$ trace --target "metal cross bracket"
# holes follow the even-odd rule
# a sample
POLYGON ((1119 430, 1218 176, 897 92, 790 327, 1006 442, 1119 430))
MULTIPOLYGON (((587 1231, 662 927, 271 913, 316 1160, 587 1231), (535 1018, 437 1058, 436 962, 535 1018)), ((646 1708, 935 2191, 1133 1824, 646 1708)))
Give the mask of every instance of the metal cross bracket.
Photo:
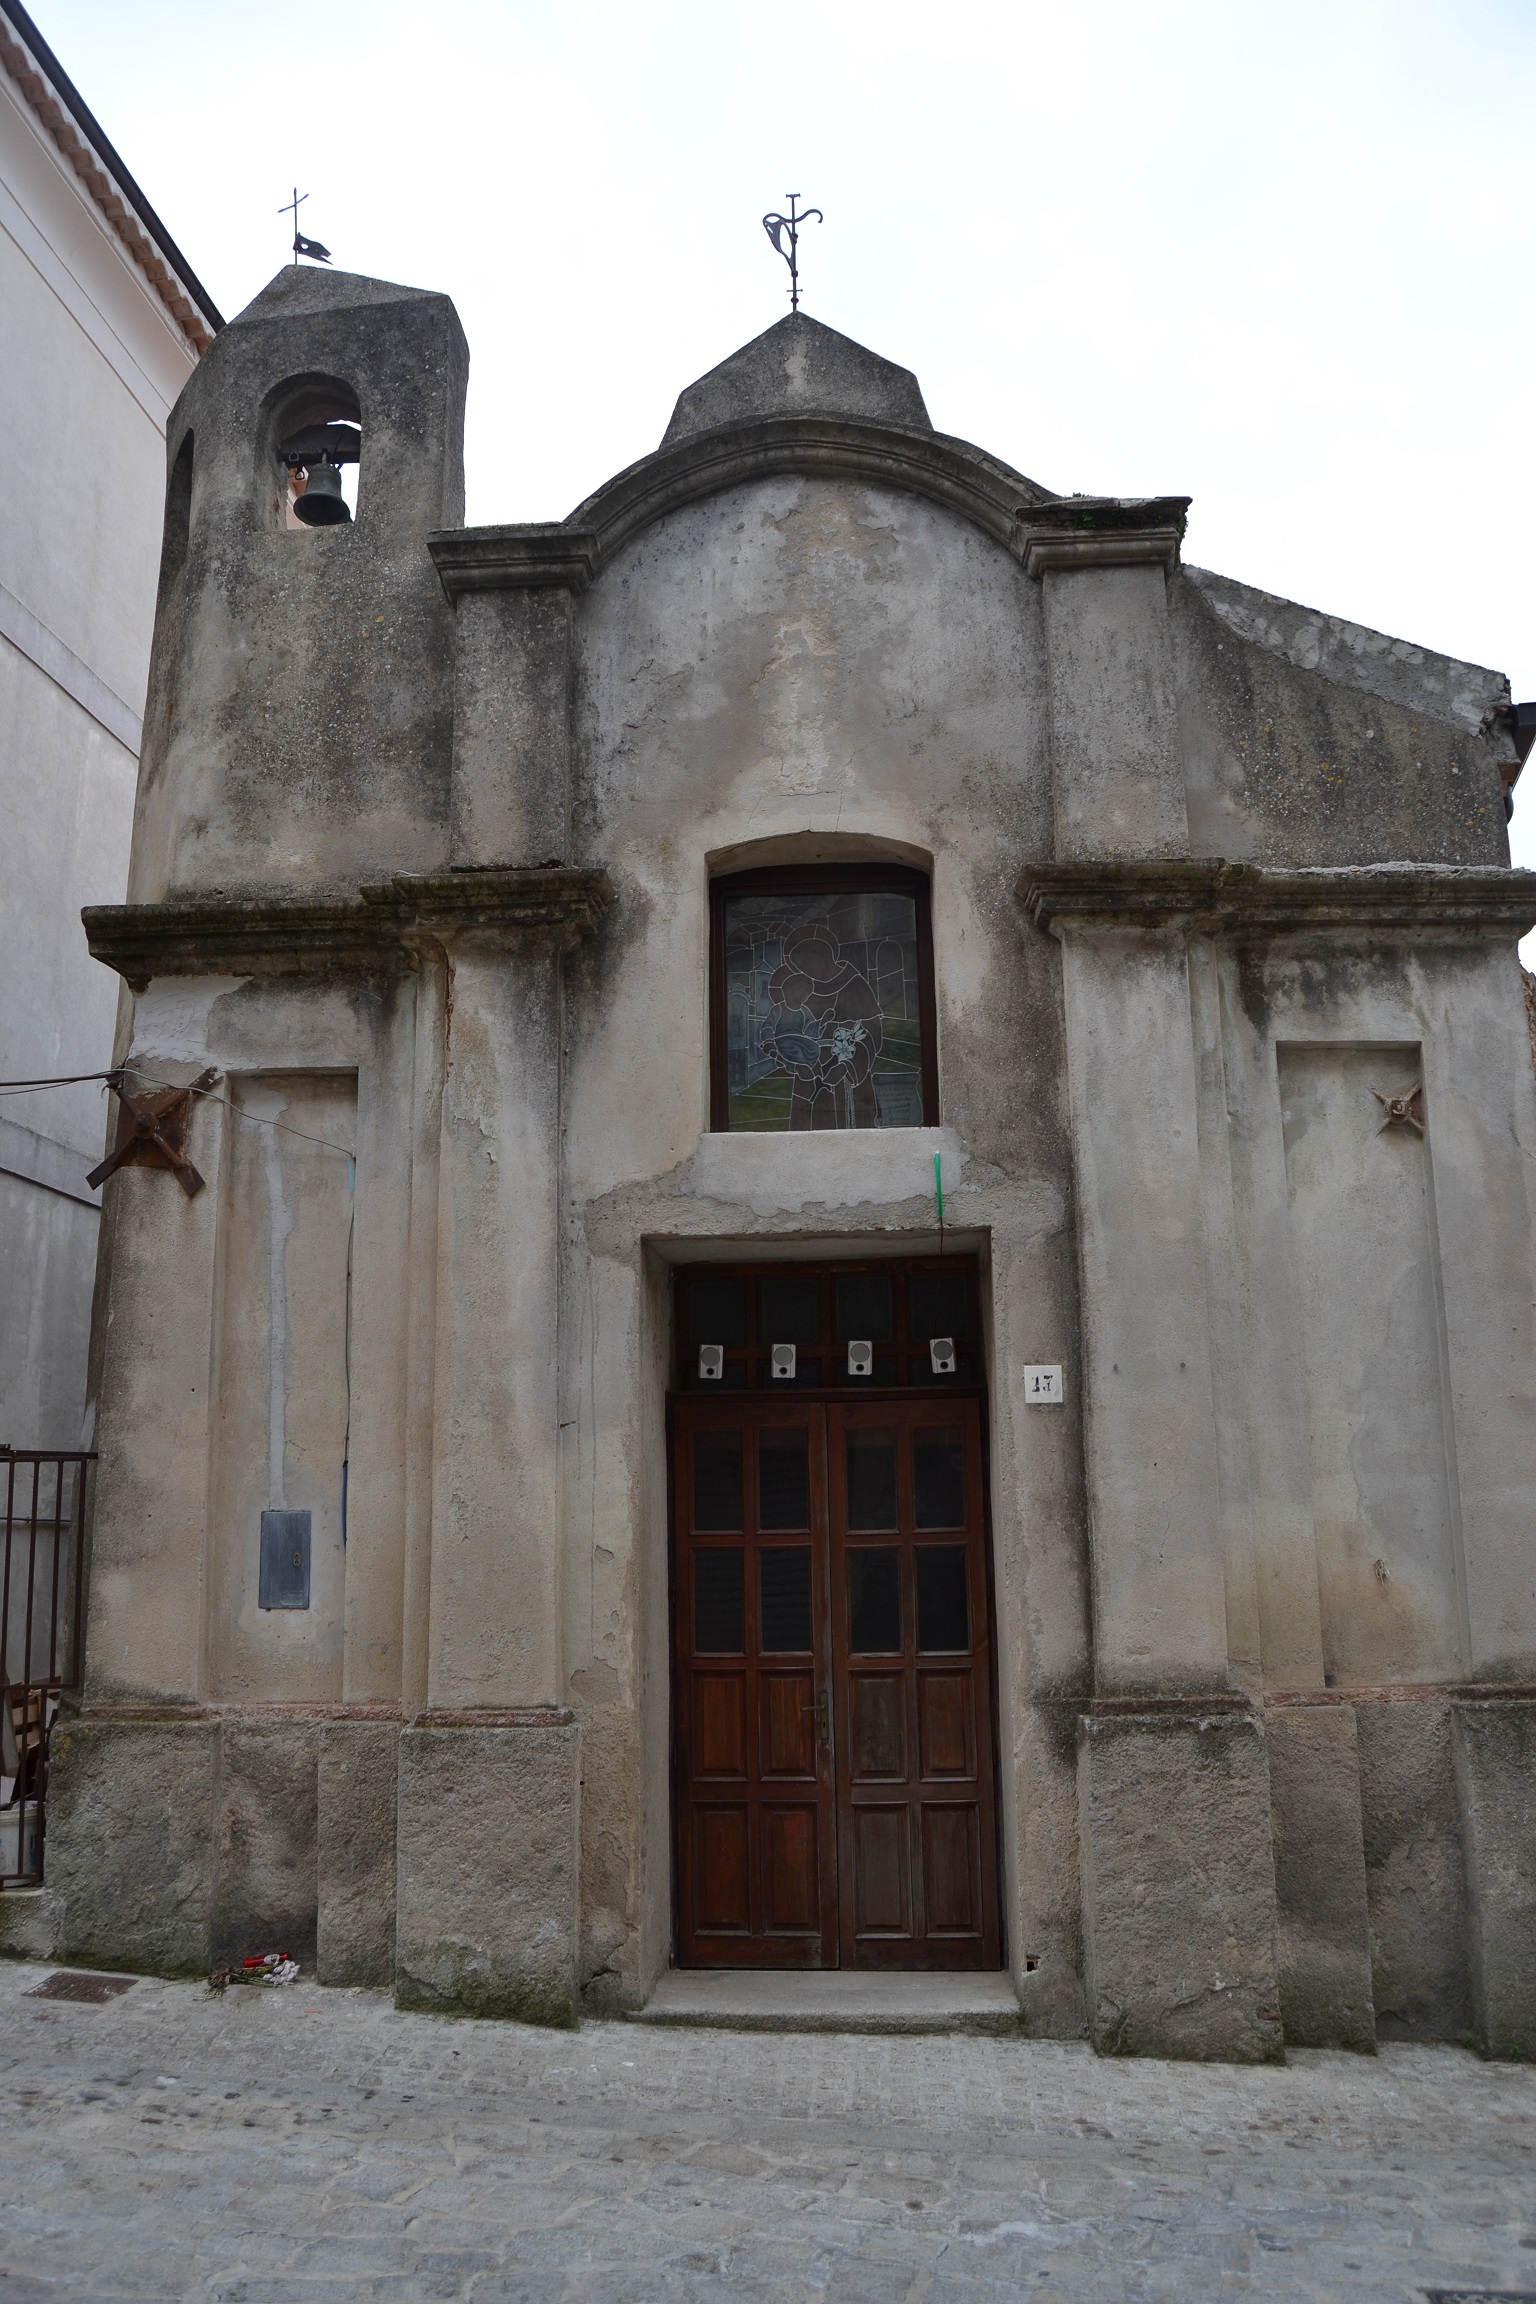
POLYGON ((1422 1082, 1416 1082, 1409 1088, 1395 1092, 1372 1091, 1384 1112, 1380 1133, 1391 1126, 1405 1126, 1413 1128, 1422 1136, 1425 1132, 1422 1104, 1422 1082))
POLYGON ((203 1189, 205 1180, 185 1155, 186 1134, 194 1097, 207 1092, 220 1077, 219 1068, 210 1065, 189 1086, 134 1095, 121 1086, 121 1076, 113 1083, 120 1105, 116 1148, 87 1176, 87 1184, 95 1188, 120 1169, 133 1164, 172 1169, 189 1199, 203 1189))

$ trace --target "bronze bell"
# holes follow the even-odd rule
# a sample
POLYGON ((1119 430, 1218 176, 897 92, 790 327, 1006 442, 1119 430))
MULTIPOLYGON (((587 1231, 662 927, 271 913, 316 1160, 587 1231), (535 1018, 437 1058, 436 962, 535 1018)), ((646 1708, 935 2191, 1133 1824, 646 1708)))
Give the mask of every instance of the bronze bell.
POLYGON ((353 516, 342 494, 339 469, 328 460, 323 458, 307 469, 307 483, 303 492, 293 500, 294 515, 305 525, 318 526, 348 523, 353 516))

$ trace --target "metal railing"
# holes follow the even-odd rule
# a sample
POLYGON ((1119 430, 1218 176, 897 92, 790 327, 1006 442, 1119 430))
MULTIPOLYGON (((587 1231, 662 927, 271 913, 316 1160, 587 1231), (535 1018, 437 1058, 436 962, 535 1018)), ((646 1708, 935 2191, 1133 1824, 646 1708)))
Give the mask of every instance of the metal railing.
POLYGON ((3 1551, 0 1555, 0 1890, 40 1886, 43 1878, 49 1744, 62 1693, 79 1685, 83 1652, 84 1512, 92 1452, 35 1451, 0 1447, 0 1482, 4 1491, 3 1551))

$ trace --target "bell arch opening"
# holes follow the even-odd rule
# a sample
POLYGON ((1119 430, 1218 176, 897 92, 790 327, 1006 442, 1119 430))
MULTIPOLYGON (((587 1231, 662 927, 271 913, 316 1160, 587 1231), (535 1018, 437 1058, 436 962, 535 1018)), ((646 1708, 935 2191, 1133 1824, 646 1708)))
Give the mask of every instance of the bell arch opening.
POLYGON ((158 613, 168 614, 174 588, 184 574, 189 547, 191 507, 195 454, 194 433, 188 430, 177 449, 168 480, 158 588, 158 613))
POLYGON ((320 375, 286 380, 269 398, 267 423, 268 453, 263 462, 275 524, 289 531, 348 525, 357 517, 362 459, 362 416, 357 392, 344 380, 320 375))

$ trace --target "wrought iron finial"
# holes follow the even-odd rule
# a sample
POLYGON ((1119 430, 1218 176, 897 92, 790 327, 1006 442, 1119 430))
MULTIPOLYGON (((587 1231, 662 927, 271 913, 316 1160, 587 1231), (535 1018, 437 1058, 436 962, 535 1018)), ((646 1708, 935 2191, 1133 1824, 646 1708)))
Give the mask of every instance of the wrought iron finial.
POLYGON ((294 232, 292 247, 294 264, 298 266, 301 256, 306 256, 315 261, 327 263, 331 261, 330 252, 323 244, 302 235, 298 228, 298 208, 310 195, 299 195, 295 186, 290 202, 281 205, 278 213, 293 214, 294 232))
POLYGON ((812 219, 823 221, 822 211, 814 207, 797 212, 798 193, 788 194, 791 212, 786 216, 775 212, 765 215, 762 220, 765 231, 776 251, 787 263, 790 274, 792 311, 798 310, 798 271, 797 250, 799 226, 812 219))

